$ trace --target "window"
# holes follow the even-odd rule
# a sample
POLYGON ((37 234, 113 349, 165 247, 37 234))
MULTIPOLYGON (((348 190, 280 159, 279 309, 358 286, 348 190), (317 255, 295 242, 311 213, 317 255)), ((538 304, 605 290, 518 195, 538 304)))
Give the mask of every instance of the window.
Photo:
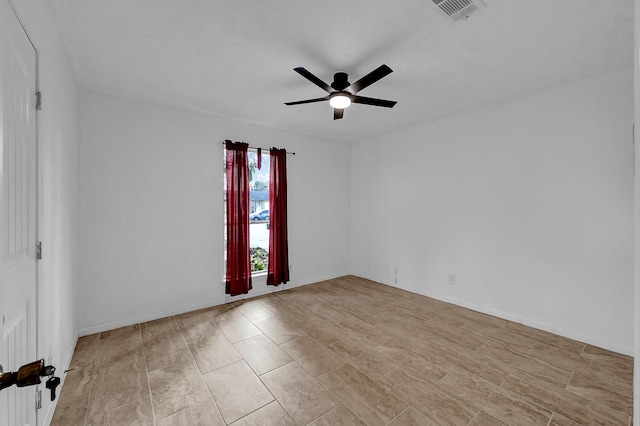
MULTIPOLYGON (((269 239, 269 190, 270 168, 270 157, 268 152, 262 152, 261 168, 258 170, 258 158, 256 149, 249 149, 250 200, 249 228, 250 242, 251 269, 253 274, 267 272, 268 261, 269 239)), ((226 250, 227 246, 226 233, 226 192, 225 195, 224 235, 225 265, 226 268, 226 250)), ((223 184, 223 191, 226 191, 226 174, 223 173, 224 177, 223 184)))

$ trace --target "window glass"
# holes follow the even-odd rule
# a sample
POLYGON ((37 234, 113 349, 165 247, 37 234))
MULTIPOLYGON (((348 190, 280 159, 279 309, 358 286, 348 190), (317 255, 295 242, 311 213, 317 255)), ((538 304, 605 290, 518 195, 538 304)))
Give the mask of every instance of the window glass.
MULTIPOLYGON (((252 272, 257 273, 266 272, 268 263, 269 235, 269 189, 270 167, 270 157, 268 152, 262 152, 261 168, 258 169, 257 151, 254 149, 249 149, 249 156, 250 192, 249 220, 250 248, 252 272)), ((225 266, 226 268, 226 250, 227 246, 226 235, 226 173, 224 173, 223 186, 223 191, 225 192, 224 239, 224 246, 225 266)), ((226 157, 226 152, 223 158, 223 162, 226 157)))

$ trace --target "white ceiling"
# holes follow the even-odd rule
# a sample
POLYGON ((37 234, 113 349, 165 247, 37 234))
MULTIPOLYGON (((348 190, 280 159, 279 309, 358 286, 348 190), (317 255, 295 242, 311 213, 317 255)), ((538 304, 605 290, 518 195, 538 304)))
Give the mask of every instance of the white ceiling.
POLYGON ((632 65, 633 45, 633 0, 485 0, 486 7, 466 21, 455 24, 438 13, 431 0, 327 0, 319 1, 285 0, 264 1, 254 0, 50 0, 80 86, 94 91, 224 116, 339 141, 352 141, 443 117, 497 100, 509 98, 632 65), (320 97, 327 94, 292 70, 301 65, 330 84, 336 71, 348 72, 352 83, 384 63, 395 71, 358 94, 399 101, 393 109, 356 104, 346 110, 343 120, 334 120, 328 102, 285 107, 284 102, 320 97))

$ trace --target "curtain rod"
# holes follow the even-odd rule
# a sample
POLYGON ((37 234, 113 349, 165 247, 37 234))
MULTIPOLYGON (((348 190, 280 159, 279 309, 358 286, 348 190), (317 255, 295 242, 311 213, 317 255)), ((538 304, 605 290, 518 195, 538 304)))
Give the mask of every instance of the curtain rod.
MULTIPOLYGON (((263 148, 251 146, 247 147, 253 149, 259 149, 268 151, 271 148, 263 148)), ((286 154, 295 155, 297 154, 294 152, 286 151, 285 149, 286 153, 286 154)), ((222 141, 221 143, 223 146, 226 145, 226 141, 222 141)))

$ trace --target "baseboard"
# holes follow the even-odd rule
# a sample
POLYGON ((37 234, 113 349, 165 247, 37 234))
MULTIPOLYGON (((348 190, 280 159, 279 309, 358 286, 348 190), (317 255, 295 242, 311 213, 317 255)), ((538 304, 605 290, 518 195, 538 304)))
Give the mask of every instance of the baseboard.
POLYGON ((159 311, 118 321, 102 324, 81 329, 77 332, 80 337, 106 331, 150 321, 197 310, 219 305, 226 303, 223 297, 220 299, 214 299, 206 302, 190 305, 185 305, 167 310, 159 311))
POLYGON ((482 313, 524 325, 564 337, 575 340, 625 355, 634 357, 634 349, 630 347, 622 346, 598 339, 591 336, 585 335, 568 330, 559 328, 543 323, 500 311, 472 304, 464 301, 439 294, 435 292, 424 291, 420 289, 408 288, 361 273, 357 272, 351 272, 351 275, 370 280, 378 283, 410 292, 482 313))
POLYGON ((266 288, 254 288, 249 294, 232 297, 226 296, 221 297, 198 304, 186 305, 166 310, 151 313, 114 322, 106 323, 80 329, 76 335, 80 337, 141 323, 193 311, 212 307, 232 302, 254 298, 268 294, 332 279, 347 275, 347 273, 336 275, 334 274, 307 280, 299 281, 292 281, 288 283, 277 286, 266 286, 266 288))

